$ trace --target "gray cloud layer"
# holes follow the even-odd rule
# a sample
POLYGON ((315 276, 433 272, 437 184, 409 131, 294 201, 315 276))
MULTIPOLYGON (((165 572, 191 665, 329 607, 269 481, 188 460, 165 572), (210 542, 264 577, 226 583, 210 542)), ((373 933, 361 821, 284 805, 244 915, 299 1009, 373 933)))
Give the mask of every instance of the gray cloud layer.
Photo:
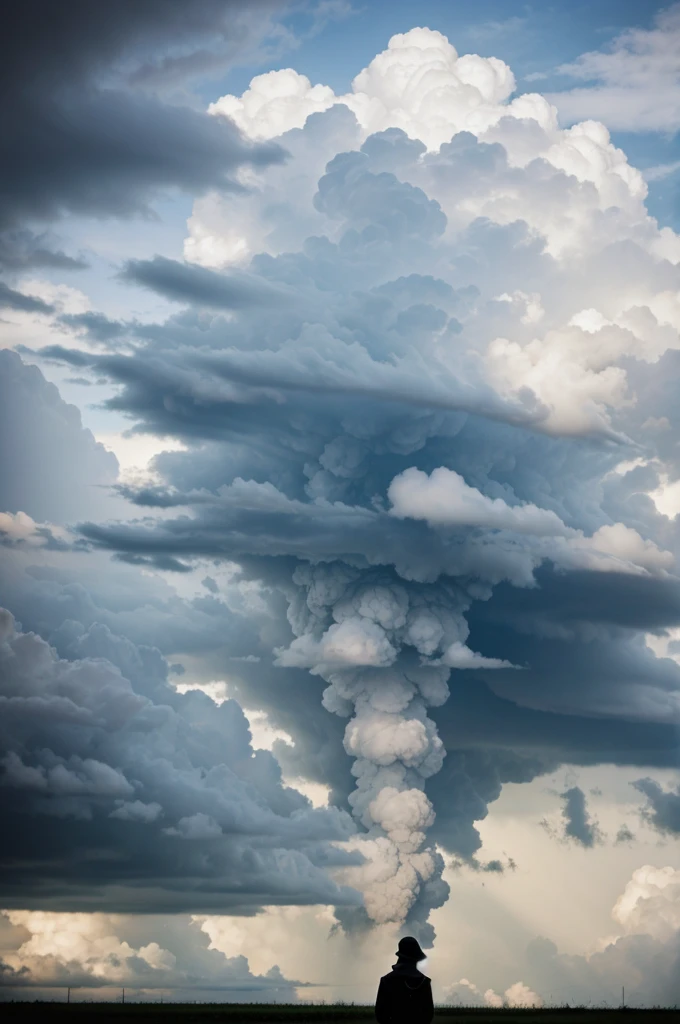
POLYGON ((167 665, 154 648, 139 648, 100 625, 86 630, 74 621, 61 631, 70 634, 69 660, 62 660, 38 635, 16 631, 11 615, 2 611, 2 756, 1 798, 8 831, 4 851, 0 900, 5 907, 44 907, 52 909, 139 910, 142 898, 146 911, 219 910, 247 913, 269 903, 359 902, 358 895, 331 882, 324 869, 353 861, 332 842, 345 839, 354 831, 348 815, 334 809, 314 810, 300 793, 281 784, 281 771, 271 753, 252 750, 247 720, 234 700, 218 705, 197 690, 180 696, 167 684, 167 665))
POLYGON ((174 79, 177 86, 206 62, 207 47, 217 69, 234 57, 233 43, 246 44, 255 38, 258 17, 263 25, 276 4, 267 0, 249 6, 249 12, 228 0, 200 0, 189 8, 174 0, 138 4, 124 0, 113 8, 88 0, 56 5, 44 0, 32 0, 25 4, 10 4, 3 21, 1 85, 4 98, 5 128, 0 146, 5 182, 0 213, 0 230, 5 231, 0 256, 8 265, 66 265, 69 259, 40 243, 39 235, 30 239, 24 224, 28 219, 51 220, 66 212, 118 216, 141 212, 158 190, 176 187, 198 192, 212 187, 234 187, 233 172, 239 165, 282 159, 277 146, 248 144, 235 129, 185 104, 179 105, 141 87, 143 78, 149 86, 174 79))

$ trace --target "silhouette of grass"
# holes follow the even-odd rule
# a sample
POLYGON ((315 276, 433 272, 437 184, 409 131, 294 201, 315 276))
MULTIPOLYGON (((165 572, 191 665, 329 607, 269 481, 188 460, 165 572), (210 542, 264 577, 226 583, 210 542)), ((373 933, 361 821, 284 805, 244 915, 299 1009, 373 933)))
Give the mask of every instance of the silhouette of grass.
MULTIPOLYGON (((353 1024, 360 1021, 374 1021, 373 1005, 352 1004, 311 1004, 174 1003, 146 1000, 142 1002, 108 1003, 87 1000, 82 998, 68 1005, 64 1002, 0 1002, 0 1015, 4 1024, 83 1024, 123 1024, 128 1021, 144 1024, 219 1024, 336 1024, 353 1024)), ((545 1007, 540 1009, 437 1006, 434 1024, 462 1024, 473 1021, 477 1024, 501 1024, 505 1021, 525 1021, 529 1024, 680 1024, 680 1009, 666 1008, 545 1007)))

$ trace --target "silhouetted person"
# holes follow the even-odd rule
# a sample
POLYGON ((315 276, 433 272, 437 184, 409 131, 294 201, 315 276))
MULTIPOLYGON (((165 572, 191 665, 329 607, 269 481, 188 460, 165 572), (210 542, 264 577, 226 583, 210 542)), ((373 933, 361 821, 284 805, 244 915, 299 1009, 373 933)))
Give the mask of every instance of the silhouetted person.
POLYGON ((378 1024, 430 1024, 434 1015, 434 1009, 430 979, 419 971, 417 964, 426 957, 416 939, 412 937, 406 937, 399 940, 397 955, 398 959, 391 972, 380 979, 375 1011, 378 1024))

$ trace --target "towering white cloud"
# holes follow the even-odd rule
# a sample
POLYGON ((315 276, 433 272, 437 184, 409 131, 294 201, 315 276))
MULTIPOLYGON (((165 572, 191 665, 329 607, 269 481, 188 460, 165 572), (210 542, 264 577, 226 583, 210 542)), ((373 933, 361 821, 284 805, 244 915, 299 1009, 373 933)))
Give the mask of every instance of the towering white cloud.
POLYGON ((641 933, 649 934, 658 939, 667 940, 675 935, 680 929, 680 871, 668 866, 657 868, 650 865, 644 865, 635 871, 617 901, 612 911, 612 917, 622 927, 624 934, 641 933))
POLYGON ((295 128, 302 128, 309 114, 327 109, 337 101, 330 87, 319 85, 312 86, 308 78, 292 69, 288 68, 256 76, 241 97, 226 95, 209 105, 208 110, 210 114, 224 116, 235 122, 251 138, 269 139, 295 128))
MULTIPOLYGON (((295 128, 301 128, 311 113, 327 109, 334 104, 345 104, 356 116, 366 135, 392 127, 402 128, 411 138, 422 139, 430 149, 437 149, 457 131, 483 131, 499 119, 502 106, 515 89, 515 79, 509 67, 501 60, 470 55, 460 56, 444 34, 427 28, 415 28, 406 33, 393 35, 386 50, 379 54, 353 80, 351 93, 337 97, 328 86, 311 84, 307 78, 291 69, 270 72, 256 77, 241 97, 227 95, 210 105, 209 112, 230 117, 251 138, 271 139, 295 128)), ((538 99, 530 98, 523 103, 524 108, 538 99)), ((543 108, 544 117, 550 118, 548 107, 543 108)))
MULTIPOLYGON (((429 177, 429 190, 441 203, 451 223, 468 222, 474 215, 488 216, 503 224, 521 217, 545 237, 551 253, 587 246, 593 218, 614 206, 621 207, 616 217, 644 225, 646 185, 641 173, 629 165, 624 153, 612 144, 606 126, 589 118, 567 129, 559 129, 555 109, 541 94, 525 94, 510 101, 516 82, 510 69, 499 59, 472 54, 460 55, 441 33, 425 28, 418 28, 392 37, 387 48, 353 79, 352 92, 337 97, 327 86, 314 85, 290 68, 258 76, 241 97, 227 95, 210 106, 210 112, 232 118, 246 134, 255 139, 284 137, 294 154, 301 144, 297 132, 311 115, 334 106, 348 108, 356 120, 355 140, 360 143, 370 134, 397 127, 435 153, 461 133, 470 133, 482 142, 503 144, 509 165, 502 187, 485 188, 484 175, 473 189, 461 192, 459 180, 429 177), (550 188, 540 163, 574 177, 582 186, 566 205, 555 196, 556 180, 550 188)), ((284 167, 246 173, 257 200, 232 203, 214 198, 200 201, 190 222, 191 233, 186 245, 186 256, 212 266, 250 257, 257 247, 280 252, 276 220, 265 226, 255 212, 259 197, 276 195, 281 212, 295 210, 308 222, 310 214, 299 188, 314 173, 319 159, 336 151, 324 133, 319 131, 313 163, 306 169, 300 165, 293 174, 284 167), (230 242, 214 229, 228 205, 231 212, 230 242)), ((665 232, 655 244, 680 259, 672 233, 665 232)), ((407 172, 411 180, 423 180, 416 166, 407 172)))
MULTIPOLYGON (((427 716, 427 707, 446 701, 448 668, 431 667, 400 657, 404 643, 430 653, 447 635, 454 637, 466 634, 465 620, 444 605, 429 608, 425 595, 377 576, 373 581, 340 565, 335 568, 298 566, 292 578, 299 590, 289 609, 289 619, 297 638, 277 655, 278 664, 306 666, 329 683, 322 700, 328 710, 349 719, 344 738, 345 749, 355 760, 352 770, 358 784, 348 801, 366 833, 353 842, 368 863, 344 870, 342 877, 363 891, 367 913, 375 923, 404 924, 419 899, 424 907, 441 905, 449 890, 441 878, 443 858, 427 841, 427 831, 435 820, 434 808, 424 792, 425 780, 439 770, 445 753, 434 722, 427 716)), ((431 941, 431 927, 421 924, 423 941, 431 941)))

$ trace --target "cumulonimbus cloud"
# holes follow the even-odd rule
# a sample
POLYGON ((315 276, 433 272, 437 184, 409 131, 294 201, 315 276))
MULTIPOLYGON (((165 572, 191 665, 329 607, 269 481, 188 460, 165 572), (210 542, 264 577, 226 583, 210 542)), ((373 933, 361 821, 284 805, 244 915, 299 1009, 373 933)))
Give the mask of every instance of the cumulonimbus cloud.
MULTIPOLYGON (((204 267, 171 267, 189 308, 161 324, 136 328, 129 352, 47 350, 113 381, 117 393, 108 405, 132 418, 137 429, 181 440, 186 451, 165 453, 154 464, 162 483, 124 491, 145 515, 134 522, 81 524, 82 543, 155 571, 206 572, 206 563, 238 565, 245 580, 261 588, 269 620, 248 654, 278 663, 238 662, 242 685, 290 723, 300 749, 276 748, 298 770, 336 783, 359 831, 348 841, 362 856, 338 869, 364 896, 364 907, 349 906, 344 918, 402 925, 433 941, 427 913, 447 900, 440 846, 471 857, 480 844, 473 826, 505 781, 526 781, 564 759, 667 758, 680 709, 680 673, 674 661, 655 658, 643 636, 680 623, 680 598, 673 557, 676 525, 659 512, 652 495, 678 468, 672 443, 678 426, 670 382, 678 380, 677 236, 648 216, 643 178, 595 121, 560 130, 549 102, 537 95, 512 99, 513 75, 500 60, 460 56, 441 34, 421 28, 395 38, 357 77, 351 96, 334 98, 289 74, 257 81, 245 95, 220 107, 248 135, 280 139, 289 161, 258 169, 243 194, 196 202, 185 256, 204 267), (218 273, 232 264, 247 264, 238 281, 286 295, 286 302, 232 302, 235 277, 218 273), (343 720, 332 757, 312 740, 324 709, 343 720), (229 291, 229 310, 215 312, 215 296, 229 291), (285 685, 305 698, 290 711, 285 685)), ((216 815, 206 808, 180 814, 167 841, 209 841, 216 815)), ((133 265, 148 284, 158 262, 133 265)))

